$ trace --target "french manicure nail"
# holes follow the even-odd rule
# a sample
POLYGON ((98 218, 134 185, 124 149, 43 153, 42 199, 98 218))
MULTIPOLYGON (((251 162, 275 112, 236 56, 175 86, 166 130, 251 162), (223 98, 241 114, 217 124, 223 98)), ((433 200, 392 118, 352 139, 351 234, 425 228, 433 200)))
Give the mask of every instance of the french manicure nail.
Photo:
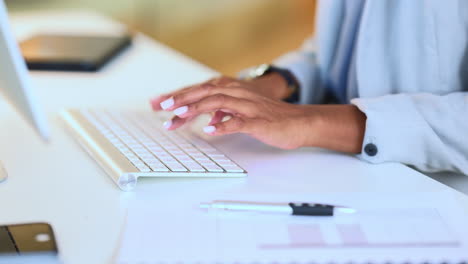
POLYGON ((174 104, 174 100, 172 96, 171 98, 167 99, 164 101, 160 103, 161 108, 165 110, 173 106, 174 104))
POLYGON ((167 120, 169 121, 165 121, 163 124, 163 126, 165 129, 169 129, 172 125, 172 121, 171 120, 167 120))
POLYGON ((203 131, 206 133, 212 133, 216 131, 216 127, 214 126, 207 126, 203 128, 203 131))
POLYGON ((180 107, 174 110, 173 113, 178 116, 179 116, 187 112, 188 111, 188 107, 187 106, 184 106, 180 107))

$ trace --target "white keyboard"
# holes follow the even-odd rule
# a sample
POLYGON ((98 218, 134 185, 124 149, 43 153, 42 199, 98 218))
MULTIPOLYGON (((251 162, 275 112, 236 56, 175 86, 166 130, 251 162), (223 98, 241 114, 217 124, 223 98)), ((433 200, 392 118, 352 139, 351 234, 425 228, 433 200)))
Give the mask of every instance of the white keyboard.
POLYGON ((86 111, 70 110, 63 114, 64 119, 85 148, 101 165, 123 190, 130 190, 134 188, 137 178, 142 176, 147 177, 237 177, 247 176, 247 172, 225 155, 204 140, 191 133, 175 131, 167 131, 161 127, 163 121, 157 114, 149 112, 97 111, 85 110, 86 111))

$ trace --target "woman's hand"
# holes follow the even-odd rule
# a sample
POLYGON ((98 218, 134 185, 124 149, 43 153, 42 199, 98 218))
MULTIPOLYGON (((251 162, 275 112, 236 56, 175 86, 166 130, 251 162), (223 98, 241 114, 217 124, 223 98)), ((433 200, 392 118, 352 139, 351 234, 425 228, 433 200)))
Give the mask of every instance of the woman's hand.
POLYGON ((209 82, 179 91, 160 103, 159 107, 154 108, 174 112, 175 116, 166 123, 166 128, 172 130, 189 120, 203 113, 216 113, 210 123, 203 129, 207 133, 213 135, 221 135, 235 133, 245 133, 266 143, 281 148, 288 149, 300 147, 305 143, 306 131, 311 131, 305 127, 312 125, 303 106, 285 103, 279 100, 267 97, 254 88, 251 83, 229 79, 224 79, 215 85, 209 82), (222 120, 225 115, 231 116, 226 122, 222 120))
POLYGON ((160 103, 171 97, 175 96, 203 87, 216 87, 220 88, 232 86, 242 87, 242 88, 262 95, 271 98, 280 100, 288 97, 289 93, 286 82, 282 76, 277 73, 272 73, 265 76, 248 81, 241 80, 229 77, 223 76, 209 80, 205 82, 187 87, 167 94, 161 95, 151 100, 152 107, 155 111, 162 110, 160 103))
POLYGON ((223 78, 186 88, 152 100, 153 109, 171 111, 176 115, 165 123, 166 129, 172 130, 178 128, 187 121, 203 113, 215 113, 212 120, 204 129, 205 133, 212 135, 221 135, 235 133, 245 133, 265 143, 284 149, 291 149, 306 146, 321 147, 346 152, 359 153, 361 149, 365 127, 366 116, 353 105, 296 105, 283 102, 275 95, 266 96, 263 91, 268 91, 255 86, 251 83, 232 79, 223 78), (231 117, 228 121, 223 119, 226 115, 231 117))
MULTIPOLYGON (((286 82, 280 74, 272 73, 265 76, 249 81, 245 81, 223 76, 198 84, 187 87, 168 94, 161 95, 151 100, 152 109, 156 111, 167 110, 173 110, 174 108, 173 104, 175 100, 179 101, 181 98, 194 91, 201 91, 201 97, 207 94, 203 92, 211 88, 227 89, 231 87, 236 87, 239 89, 243 89, 270 98, 280 100, 289 96, 289 90, 286 82)), ((191 118, 179 119, 176 118, 165 123, 165 129, 175 129, 181 126, 192 119, 191 118)), ((223 118, 227 116, 227 113, 221 111, 213 112, 213 117, 210 124, 214 124, 220 122, 223 118)))

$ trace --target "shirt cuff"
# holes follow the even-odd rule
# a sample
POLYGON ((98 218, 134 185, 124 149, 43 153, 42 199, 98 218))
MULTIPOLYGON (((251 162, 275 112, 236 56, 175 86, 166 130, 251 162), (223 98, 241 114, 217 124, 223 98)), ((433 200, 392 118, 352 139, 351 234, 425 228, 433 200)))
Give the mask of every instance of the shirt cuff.
POLYGON ((358 156, 359 158, 372 163, 378 163, 390 161, 416 165, 422 161, 427 154, 425 153, 428 148, 427 143, 427 131, 431 131, 423 117, 421 117, 409 96, 402 94, 397 94, 372 98, 360 98, 352 99, 351 103, 357 106, 367 117, 365 134, 363 142, 362 151, 358 156))

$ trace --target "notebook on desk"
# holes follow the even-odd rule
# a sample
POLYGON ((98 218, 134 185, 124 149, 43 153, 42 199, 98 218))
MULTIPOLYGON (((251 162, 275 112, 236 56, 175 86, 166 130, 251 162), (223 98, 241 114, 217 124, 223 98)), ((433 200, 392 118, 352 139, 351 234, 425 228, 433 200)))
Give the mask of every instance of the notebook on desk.
POLYGON ((339 218, 333 217, 275 216, 263 214, 242 214, 230 212, 213 212, 207 213, 197 209, 198 199, 202 201, 213 199, 239 199, 232 195, 228 196, 192 197, 190 203, 183 199, 176 201, 137 200, 130 206, 127 224, 117 258, 115 263, 287 263, 466 263, 468 257, 468 218, 457 205, 450 193, 386 194, 357 194, 267 195, 262 194, 242 195, 242 199, 277 202, 288 200, 317 202, 350 205, 358 209, 358 216, 339 218), (171 206, 158 207, 165 203, 171 206))

